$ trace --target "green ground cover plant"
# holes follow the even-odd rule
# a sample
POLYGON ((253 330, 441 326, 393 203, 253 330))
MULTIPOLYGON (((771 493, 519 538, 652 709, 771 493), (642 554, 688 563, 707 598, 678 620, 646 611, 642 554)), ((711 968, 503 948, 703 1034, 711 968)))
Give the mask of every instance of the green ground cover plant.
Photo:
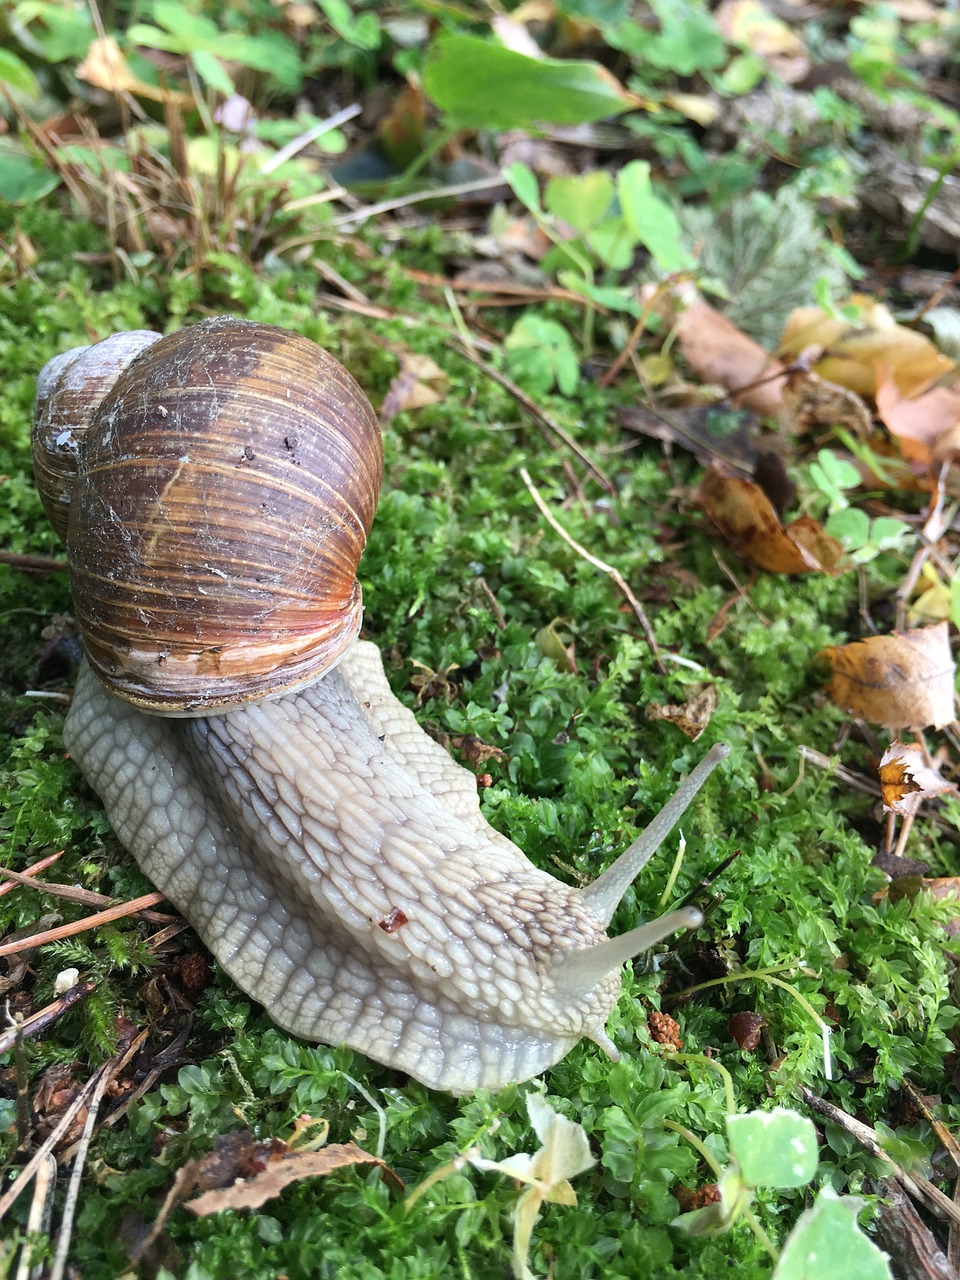
MULTIPOLYGON (((809 199, 811 141, 786 135, 771 150, 800 166, 773 194, 745 194, 771 159, 739 135, 708 175, 705 133, 672 103, 681 86, 735 100, 756 83, 758 54, 723 37, 708 5, 656 6, 639 26, 618 3, 558 4, 562 23, 585 20, 620 79, 614 90, 591 56, 545 62, 542 88, 586 122, 627 111, 627 94, 658 107, 629 117, 623 136, 653 139, 648 156, 545 181, 519 161, 506 170, 502 196, 553 242, 541 270, 546 299, 469 315, 459 294, 420 287, 463 254, 463 229, 433 214, 353 225, 316 198, 328 181, 318 161, 258 174, 257 216, 233 238, 222 205, 187 252, 177 238, 166 259, 152 240, 118 254, 119 234, 63 187, 90 159, 44 155, 25 127, 0 155, 0 177, 19 184, 0 212, 0 548, 15 555, 63 556, 32 485, 28 433, 37 371, 55 353, 123 328, 173 329, 219 313, 287 326, 332 350, 380 407, 411 352, 431 360, 446 383, 434 403, 400 410, 385 423, 386 485, 361 568, 367 636, 381 646, 392 687, 434 734, 467 761, 470 734, 482 745, 483 813, 538 865, 574 883, 594 877, 655 813, 714 741, 733 748, 681 828, 628 893, 610 927, 617 934, 696 893, 705 927, 631 964, 607 1030, 623 1055, 615 1064, 584 1042, 538 1081, 451 1099, 344 1048, 306 1044, 281 1032, 217 970, 185 995, 173 965, 197 949, 189 932, 156 949, 153 924, 127 918, 29 952, 26 976, 4 958, 12 1016, 50 1004, 61 972, 74 967, 93 990, 46 1031, 0 1055, 0 1152, 10 1186, 29 1104, 50 1067, 80 1082, 139 1030, 149 1031, 129 1087, 159 1072, 116 1124, 99 1128, 87 1161, 69 1259, 84 1280, 128 1274, 413 1280, 517 1274, 632 1280, 639 1275, 794 1279, 827 1241, 839 1275, 888 1273, 872 1242, 890 1162, 823 1118, 816 1148, 803 1089, 872 1124, 896 1163, 929 1173, 938 1143, 929 1121, 897 1101, 905 1076, 950 1129, 960 1120, 954 1065, 957 1006, 950 901, 892 893, 874 855, 885 834, 866 797, 803 762, 803 747, 834 756, 850 719, 825 697, 821 650, 859 636, 864 607, 886 619, 910 563, 923 496, 899 494, 899 520, 868 509, 859 472, 833 438, 793 471, 803 508, 828 519, 858 568, 789 578, 748 568, 717 536, 695 500, 702 467, 691 455, 626 435, 618 415, 637 401, 639 380, 602 380, 630 333, 675 360, 669 320, 654 312, 640 286, 692 278, 754 337, 771 338, 773 304, 839 299, 852 258, 809 199), (297 1183, 259 1209, 197 1217, 177 1207, 149 1248, 144 1242, 178 1171, 236 1131, 287 1142, 305 1114, 327 1122, 331 1140, 374 1151, 418 1198, 411 1206, 379 1167, 361 1165, 297 1183), (578 1165, 556 1196, 544 1194, 526 1252, 514 1241, 520 1188, 497 1169, 539 1149, 546 1115, 535 1098, 577 1129, 578 1165), (667 661, 661 670, 617 585, 544 521, 520 473, 523 468, 575 543, 617 571, 640 598, 667 661), (716 687, 716 708, 697 743, 646 708, 682 703, 706 682, 716 687), (799 1147, 796 1173, 766 1158, 758 1113, 773 1115, 799 1147), (512 381, 613 481, 606 492, 556 433, 538 431, 512 381), (745 1048, 729 1029, 736 1014, 762 1017, 765 1039, 745 1048), (321 295, 335 275, 342 297, 363 304, 341 310, 321 295)), ((357 86, 420 61, 431 106, 420 173, 388 172, 378 192, 388 198, 449 179, 443 143, 482 126, 459 100, 458 61, 478 42, 506 75, 520 54, 491 43, 484 15, 446 5, 406 11, 323 3, 323 23, 291 34, 269 6, 190 6, 158 0, 117 21, 116 36, 140 79, 161 86, 147 48, 182 58, 172 72, 199 95, 180 123, 225 172, 248 173, 241 138, 212 119, 228 92, 248 91, 272 156, 291 139, 264 110, 331 66, 357 86), (422 43, 400 41, 398 24, 429 17, 443 29, 422 43)), ((126 901, 150 890, 62 747, 63 698, 73 683, 67 574, 0 565, 0 866, 20 871, 54 849, 66 852, 48 878, 126 901)), ((27 100, 35 86, 55 98, 90 48, 89 14, 34 2, 2 11, 17 41, 0 65, 0 78, 27 100)), ((853 48, 862 83, 928 100, 923 82, 893 69, 921 37, 870 8, 841 35, 821 29, 824 49, 853 48)), ((4 935, 78 920, 90 908, 21 887, 0 899, 4 935)), ((932 878, 955 874, 958 803, 953 799, 913 837, 932 878)), ((822 101, 842 187, 861 141, 862 117, 822 101)), ((27 1231, 27 1195, 2 1224, 0 1262, 9 1270, 27 1231)), ((927 155, 941 154, 953 118, 939 105, 920 133, 927 155)), ((156 111, 150 143, 181 178, 169 118, 156 111)), ((526 100, 504 103, 496 128, 547 121, 526 100)), ((843 756, 864 768, 870 749, 860 741, 843 756)), ((39 1236, 27 1242, 38 1261, 53 1251, 39 1236)))

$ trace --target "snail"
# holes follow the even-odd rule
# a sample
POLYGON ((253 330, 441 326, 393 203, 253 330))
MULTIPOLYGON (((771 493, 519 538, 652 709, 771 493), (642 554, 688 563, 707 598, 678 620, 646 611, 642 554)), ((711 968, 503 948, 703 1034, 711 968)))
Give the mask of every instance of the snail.
POLYGON ((65 533, 74 605, 87 652, 64 728, 64 744, 103 803, 117 836, 146 874, 187 918, 230 976, 284 1028, 304 1038, 349 1046, 434 1088, 456 1093, 530 1079, 560 1059, 584 1036, 619 1057, 605 1030, 627 958, 703 918, 689 906, 614 939, 605 931, 625 890, 728 750, 714 746, 638 840, 590 885, 573 888, 537 868, 481 816, 475 778, 424 732, 389 687, 377 647, 358 638, 363 606, 356 571, 378 500, 383 464, 379 423, 358 385, 334 358, 299 334, 226 316, 173 333, 124 335, 54 359, 40 375, 34 439, 35 466, 46 510, 65 533))

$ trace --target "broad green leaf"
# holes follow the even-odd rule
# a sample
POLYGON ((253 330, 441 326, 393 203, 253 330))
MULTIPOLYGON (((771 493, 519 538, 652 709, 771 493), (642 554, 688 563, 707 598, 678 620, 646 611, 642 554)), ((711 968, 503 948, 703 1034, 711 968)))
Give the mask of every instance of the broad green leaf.
POLYGON ((16 54, 0 48, 0 83, 4 83, 17 91, 35 97, 39 92, 39 85, 30 67, 20 58, 16 54))
POLYGON ((47 62, 58 63, 67 59, 82 60, 94 36, 93 24, 85 5, 82 9, 75 9, 47 0, 24 0, 14 7, 9 19, 11 30, 27 51, 44 58, 47 62))
POLYGON ((196 49, 213 45, 221 34, 213 21, 205 16, 192 12, 177 0, 154 0, 152 14, 154 21, 181 40, 185 51, 192 51, 196 49))
POLYGON ((540 213, 541 209, 537 179, 530 168, 521 162, 514 162, 504 170, 504 174, 511 186, 518 200, 529 210, 534 213, 540 213))
POLYGON ((868 515, 858 508, 847 507, 831 513, 824 526, 827 534, 843 544, 844 548, 849 550, 863 546, 870 538, 870 521, 868 515))
POLYGON ((577 176, 564 176, 551 178, 545 192, 545 202, 549 211, 576 230, 584 232, 596 224, 607 213, 614 198, 614 185, 609 175, 601 170, 577 176))
POLYGON ((233 83, 224 68, 213 54, 205 50, 196 50, 191 55, 191 59, 200 78, 211 87, 228 96, 235 92, 233 83))
POLYGON ((751 1186, 785 1188, 806 1185, 814 1176, 818 1162, 816 1131, 810 1119, 785 1108, 777 1107, 769 1111, 760 1111, 727 1116, 728 1147, 738 1163, 742 1179, 751 1186))
POLYGON ((693 264, 693 259, 681 242, 681 229, 673 208, 653 191, 649 162, 637 160, 628 164, 619 172, 617 185, 624 220, 636 239, 646 247, 660 269, 667 272, 689 269, 693 264))
POLYGON ((12 203, 35 201, 59 185, 59 177, 27 154, 0 146, 0 201, 12 203))
POLYGON ((604 67, 592 62, 532 58, 471 35, 440 35, 429 48, 424 69, 424 87, 428 96, 444 111, 453 125, 465 128, 492 129, 527 128, 539 123, 571 124, 588 123, 627 111, 637 102, 604 67))
POLYGON ((787 1240, 772 1280, 893 1280, 887 1257, 859 1228, 857 1216, 864 1203, 860 1197, 838 1197, 831 1187, 825 1186, 818 1195, 814 1205, 803 1213, 787 1240))

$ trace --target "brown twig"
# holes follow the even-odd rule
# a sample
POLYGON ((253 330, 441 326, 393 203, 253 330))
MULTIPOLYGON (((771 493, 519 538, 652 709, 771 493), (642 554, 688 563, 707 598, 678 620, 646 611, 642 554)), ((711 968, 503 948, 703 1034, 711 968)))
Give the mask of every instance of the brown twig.
POLYGON ((0 562, 20 571, 29 572, 50 573, 68 570, 68 561, 55 557, 36 554, 22 554, 0 549, 0 562))
POLYGON ((960 1208, 931 1182, 920 1175, 907 1173, 884 1151, 874 1130, 814 1093, 805 1086, 801 1086, 800 1093, 803 1099, 812 1109, 831 1121, 854 1138, 869 1153, 887 1164, 891 1174, 909 1195, 920 1202, 937 1217, 949 1222, 960 1222, 960 1208))
MULTIPOLYGON (((32 877, 47 869, 62 857, 65 851, 60 850, 39 860, 27 868, 23 873, 19 873, 17 879, 21 877, 25 879, 32 877)), ((0 897, 12 892, 16 885, 13 881, 0 885, 0 897)))
POLYGON ((449 346, 465 359, 483 372, 505 390, 529 413, 551 443, 551 436, 559 439, 579 460, 590 472, 601 486, 612 498, 616 492, 611 481, 569 434, 557 423, 530 397, 518 386, 498 371, 477 357, 459 342, 449 344, 449 346))
POLYGON ((629 603, 643 630, 649 647, 661 674, 666 674, 666 668, 650 623, 640 603, 619 570, 593 555, 567 533, 552 514, 525 468, 520 468, 520 474, 534 501, 541 513, 555 531, 579 556, 611 578, 629 603))
POLYGON ((76 1148, 62 1214, 53 1264, 49 1273, 49 1280, 62 1280, 65 1272, 83 1169, 103 1095, 108 1085, 115 1077, 118 1068, 102 1072, 93 1090, 89 1103, 82 1135, 76 1148))
POLYGON ((33 935, 24 939, 0 945, 0 956, 19 953, 66 938, 134 914, 157 905, 164 900, 164 894, 152 892, 138 898, 117 905, 109 909, 59 927, 33 935))
MULTIPOLYGON (((116 899, 108 896, 74 886, 35 880, 31 874, 32 869, 22 873, 0 866, 0 878, 5 878, 15 884, 25 885, 51 896, 73 901, 88 906, 110 906, 116 904, 116 899)), ((2 885, 0 889, 6 891, 13 885, 2 885)))
POLYGON ((72 1006, 87 998, 97 985, 89 980, 74 985, 55 1001, 12 1027, 0 1035, 0 1055, 9 1052, 18 1040, 33 1038, 44 1031, 72 1006))

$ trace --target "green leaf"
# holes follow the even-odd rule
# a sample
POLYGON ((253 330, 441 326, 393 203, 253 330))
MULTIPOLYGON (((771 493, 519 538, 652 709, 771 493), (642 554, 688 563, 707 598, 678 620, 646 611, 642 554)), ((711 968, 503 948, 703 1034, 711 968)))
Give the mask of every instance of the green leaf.
POLYGON ((544 198, 547 208, 557 217, 579 232, 585 232, 599 222, 608 211, 614 197, 614 183, 606 172, 596 171, 577 176, 565 176, 552 178, 547 185, 544 198))
POLYGON ((848 550, 855 549, 864 546, 870 538, 870 520, 866 513, 858 508, 848 507, 833 512, 828 518, 824 527, 828 535, 840 542, 848 550))
POLYGON ((809 1182, 816 1171, 818 1160, 816 1133, 812 1120, 786 1108, 777 1107, 771 1110, 732 1115, 727 1117, 727 1134, 730 1151, 738 1163, 743 1180, 753 1187, 799 1187, 809 1182))
POLYGON ((193 13, 176 0, 154 0, 152 16, 159 25, 181 40, 185 51, 190 52, 199 48, 212 46, 221 34, 212 20, 200 14, 193 13))
POLYGON ((224 95, 229 96, 235 92, 234 84, 221 64, 213 54, 204 50, 196 50, 191 55, 191 59, 199 76, 204 82, 224 95))
POLYGON ((636 102, 604 68, 593 62, 531 58, 474 36, 456 34, 439 36, 429 48, 424 69, 424 87, 428 96, 447 114, 451 123, 461 128, 494 129, 527 128, 539 123, 575 124, 592 122, 627 111, 636 102))
POLYGON ((542 212, 539 195, 539 189, 536 177, 528 166, 520 162, 514 162, 504 170, 504 175, 511 186, 518 200, 531 212, 538 214, 542 212))
POLYGON ((18 56, 4 49, 0 49, 0 83, 4 83, 17 91, 34 97, 40 93, 39 85, 30 67, 18 56))
POLYGON ((653 192, 649 162, 637 160, 628 164, 618 173, 617 187, 624 219, 636 240, 645 246, 660 269, 667 272, 689 269, 693 264, 693 259, 681 242, 681 230, 677 217, 670 205, 653 192))
POLYGON ((12 203, 26 203, 34 201, 56 188, 60 180, 56 174, 42 165, 32 157, 18 149, 9 149, 5 146, 0 146, 0 199, 12 203))
POLYGON ((859 1228, 857 1216, 865 1201, 857 1197, 838 1197, 831 1187, 825 1186, 820 1192, 813 1206, 804 1212, 787 1240, 772 1280, 891 1280, 892 1275, 886 1256, 859 1228))

